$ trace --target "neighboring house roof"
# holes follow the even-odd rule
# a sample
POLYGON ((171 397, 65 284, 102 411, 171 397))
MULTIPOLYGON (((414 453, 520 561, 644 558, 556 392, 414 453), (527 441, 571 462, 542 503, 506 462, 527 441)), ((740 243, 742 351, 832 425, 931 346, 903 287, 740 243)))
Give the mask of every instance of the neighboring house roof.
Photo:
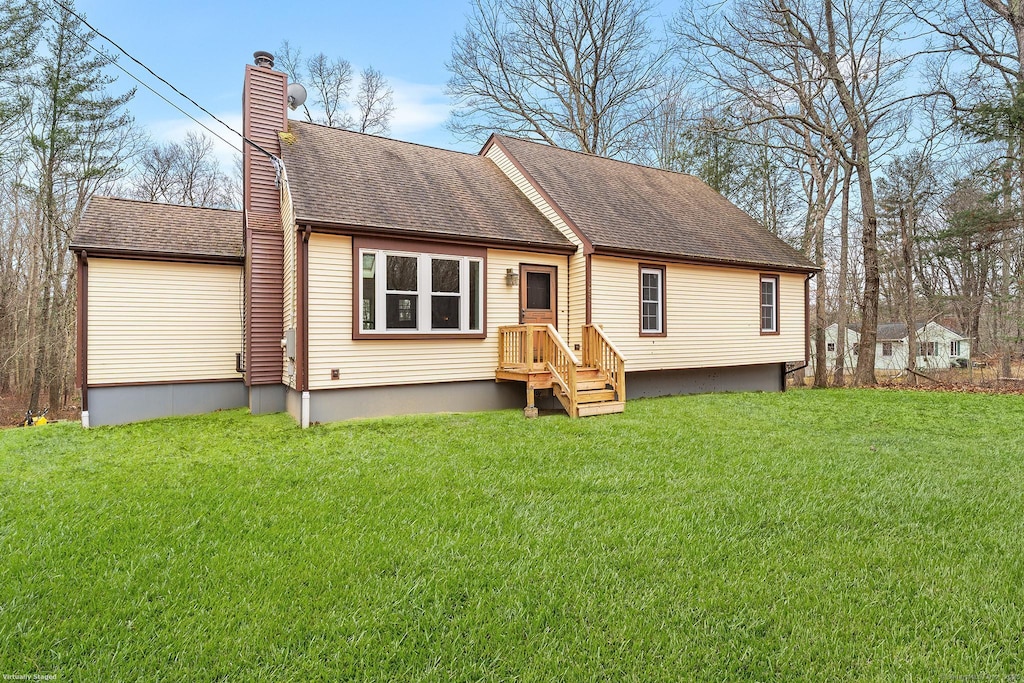
MULTIPOLYGON (((879 323, 877 331, 877 341, 898 341, 908 338, 908 329, 906 323, 879 323)), ((919 322, 915 324, 915 330, 920 330, 927 324, 919 322)))
MULTIPOLYGON (((878 342, 887 341, 900 341, 908 338, 908 329, 906 323, 879 323, 877 329, 877 335, 876 339, 878 342)), ((931 324, 942 327, 955 335, 963 337, 961 333, 946 326, 940 324, 933 321, 931 324)), ((915 330, 919 331, 927 326, 930 322, 917 322, 915 325, 915 330)), ((860 329, 860 324, 850 324, 849 328, 859 333, 860 329)))
POLYGON ((661 255, 716 263, 783 268, 808 272, 818 270, 808 259, 696 177, 689 175, 632 164, 495 134, 489 142, 500 144, 538 188, 548 195, 567 220, 589 240, 596 252, 647 254, 656 258, 661 255))
POLYGON ((72 241, 71 250, 78 251, 171 257, 195 257, 217 259, 241 259, 243 251, 242 211, 204 208, 95 196, 89 202, 72 241))
POLYGON ((504 175, 492 161, 477 155, 451 151, 308 123, 289 121, 289 131, 294 139, 283 137, 282 152, 297 222, 352 228, 373 228, 377 231, 515 244, 571 252, 575 248, 504 175))

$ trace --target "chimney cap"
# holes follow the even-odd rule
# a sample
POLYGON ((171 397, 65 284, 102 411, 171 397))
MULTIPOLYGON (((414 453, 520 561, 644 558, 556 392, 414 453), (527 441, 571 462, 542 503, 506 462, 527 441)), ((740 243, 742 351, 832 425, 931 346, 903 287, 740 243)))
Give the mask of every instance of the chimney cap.
POLYGON ((256 66, 272 69, 275 61, 272 53, 265 51, 257 51, 253 53, 256 66))

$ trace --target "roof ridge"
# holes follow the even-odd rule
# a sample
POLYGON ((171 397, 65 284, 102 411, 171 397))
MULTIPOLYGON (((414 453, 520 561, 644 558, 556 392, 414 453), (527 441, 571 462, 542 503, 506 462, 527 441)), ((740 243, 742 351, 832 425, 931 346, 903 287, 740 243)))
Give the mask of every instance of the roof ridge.
POLYGON ((669 169, 660 168, 646 164, 633 162, 600 155, 595 153, 576 150, 570 148, 562 147, 539 141, 505 135, 500 133, 493 133, 497 138, 516 141, 534 145, 553 150, 562 151, 578 155, 644 169, 670 174, 676 176, 682 176, 696 179, 702 182, 705 182, 696 175, 682 171, 676 171, 669 169))
POLYGON ((297 119, 288 119, 286 123, 290 124, 295 123, 335 131, 340 134, 347 134, 389 142, 397 144, 413 146, 447 153, 456 154, 469 157, 480 157, 478 153, 465 152, 427 144, 403 140, 386 136, 334 127, 325 124, 299 120, 297 119))
POLYGON ((90 202, 94 200, 99 199, 148 205, 199 210, 220 211, 242 214, 242 210, 229 208, 200 206, 167 202, 162 202, 151 200, 146 200, 97 194, 90 197, 90 202))

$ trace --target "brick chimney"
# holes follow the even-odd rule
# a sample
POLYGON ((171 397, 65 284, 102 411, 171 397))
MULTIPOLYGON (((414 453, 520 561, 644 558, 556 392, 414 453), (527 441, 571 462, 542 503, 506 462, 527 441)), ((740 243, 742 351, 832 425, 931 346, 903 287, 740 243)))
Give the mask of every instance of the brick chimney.
MULTIPOLYGON (((254 413, 284 410, 283 362, 280 342, 283 332, 283 234, 277 173, 272 159, 258 149, 243 141, 243 214, 245 257, 245 337, 244 356, 245 380, 250 389, 250 408, 254 413)), ((254 52, 255 65, 246 65, 243 93, 243 134, 276 157, 281 155, 279 132, 287 131, 287 75, 273 70, 274 58, 269 52, 254 52)))

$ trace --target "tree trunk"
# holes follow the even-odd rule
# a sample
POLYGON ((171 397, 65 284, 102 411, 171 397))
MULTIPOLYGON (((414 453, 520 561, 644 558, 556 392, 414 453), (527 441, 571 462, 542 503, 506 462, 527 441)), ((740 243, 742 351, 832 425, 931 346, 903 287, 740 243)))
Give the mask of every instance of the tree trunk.
POLYGON ((826 214, 823 204, 825 187, 821 183, 818 188, 813 228, 814 232, 814 263, 823 269, 816 276, 815 329, 815 367, 814 388, 824 388, 828 386, 828 372, 826 354, 826 274, 824 267, 824 229, 826 214))
POLYGON ((916 326, 914 308, 913 267, 912 246, 905 206, 899 206, 899 220, 903 267, 903 279, 905 302, 905 320, 907 327, 907 368, 912 371, 908 375, 906 380, 909 385, 916 386, 918 377, 913 371, 917 369, 916 362, 917 353, 916 344, 916 326))
POLYGON ((848 286, 849 216, 852 169, 848 164, 843 164, 843 170, 844 176, 843 180, 840 229, 840 256, 838 290, 837 331, 836 361, 834 377, 834 384, 838 387, 845 387, 845 375, 848 311, 847 294, 848 286))
POLYGON ((859 352, 854 380, 856 385, 863 386, 875 383, 875 352, 877 333, 880 280, 877 249, 877 218, 874 192, 868 148, 868 135, 860 119, 854 121, 854 145, 857 161, 856 166, 864 224, 862 234, 862 243, 864 274, 864 293, 861 308, 861 336, 859 344, 859 352))

